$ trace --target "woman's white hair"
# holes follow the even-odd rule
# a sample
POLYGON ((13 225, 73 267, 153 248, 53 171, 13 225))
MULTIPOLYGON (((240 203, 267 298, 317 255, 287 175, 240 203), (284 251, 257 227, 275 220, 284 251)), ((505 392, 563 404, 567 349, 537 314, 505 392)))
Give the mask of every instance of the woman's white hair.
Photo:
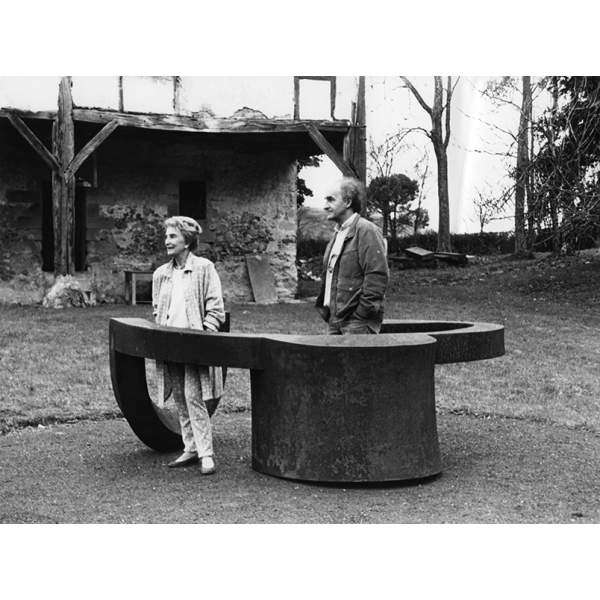
POLYGON ((181 233, 190 251, 193 252, 197 251, 199 240, 199 236, 202 232, 202 229, 199 223, 193 218, 184 216, 172 216, 165 220, 164 225, 165 229, 168 227, 172 227, 178 229, 181 233))

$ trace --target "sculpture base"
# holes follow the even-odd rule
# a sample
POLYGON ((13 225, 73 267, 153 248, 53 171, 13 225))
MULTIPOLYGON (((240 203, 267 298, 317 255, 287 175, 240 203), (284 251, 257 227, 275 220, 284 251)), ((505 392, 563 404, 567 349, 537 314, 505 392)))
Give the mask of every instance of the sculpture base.
POLYGON ((431 337, 416 335, 402 335, 402 346, 396 336, 369 336, 349 337, 344 345, 339 337, 301 339, 303 343, 272 342, 264 362, 266 369, 252 371, 252 467, 265 474, 297 480, 339 483, 387 482, 424 478, 442 472, 436 422, 434 387, 435 344, 431 337))

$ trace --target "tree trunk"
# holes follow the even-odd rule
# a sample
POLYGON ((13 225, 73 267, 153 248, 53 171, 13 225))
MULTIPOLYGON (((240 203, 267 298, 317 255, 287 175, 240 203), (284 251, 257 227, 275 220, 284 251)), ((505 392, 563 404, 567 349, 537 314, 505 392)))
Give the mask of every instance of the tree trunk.
POLYGON ((450 136, 450 117, 452 90, 452 77, 447 77, 446 102, 444 106, 444 88, 441 76, 434 76, 434 101, 432 107, 428 106, 408 78, 401 76, 401 78, 422 107, 431 116, 432 128, 429 134, 436 155, 438 171, 437 177, 438 189, 438 217, 439 221, 437 250, 443 252, 451 252, 450 233, 447 148, 450 136), (443 118, 445 122, 441 123, 443 118))
POLYGON ((423 189, 428 171, 429 164, 428 159, 428 154, 423 157, 427 157, 427 162, 420 181, 418 203, 415 215, 414 226, 414 240, 416 245, 417 235, 423 221, 421 209, 422 209, 423 189))
POLYGON ((397 239, 397 221, 395 211, 393 208, 389 213, 389 234, 392 239, 395 240, 397 239))
MULTIPOLYGON (((555 256, 559 256, 561 248, 558 214, 558 201, 557 194, 558 192, 554 186, 550 189, 549 205, 552 231, 552 251, 555 256)), ((554 76, 553 97, 552 115, 554 120, 558 107, 558 86, 557 78, 554 76)), ((553 130, 551 126, 550 130, 552 133, 552 146, 554 141, 553 130)))
POLYGON ((524 212, 525 202, 528 153, 528 102, 530 97, 527 93, 527 89, 530 93, 530 76, 523 76, 522 80, 523 90, 523 94, 518 135, 517 152, 515 195, 515 215, 514 219, 515 227, 515 243, 514 254, 518 257, 524 257, 528 254, 524 212))
POLYGON ((448 172, 447 155, 444 148, 438 149, 434 142, 434 148, 437 161, 438 174, 437 178, 438 190, 438 205, 439 216, 438 235, 437 252, 451 252, 451 247, 449 221, 449 205, 448 182, 448 172))
MULTIPOLYGON (((435 75, 434 82, 434 101, 431 114, 432 124, 431 137, 437 162, 438 206, 438 220, 439 218, 437 252, 451 252, 449 217, 448 169, 447 152, 447 144, 444 140, 442 120, 442 114, 444 110, 443 101, 443 86, 441 77, 435 75)), ((449 99, 446 107, 447 121, 450 108, 449 99)), ((450 81, 448 85, 447 95, 450 95, 450 81)), ((447 140, 449 135, 448 131, 447 140)))
POLYGON ((416 241, 417 234, 420 228, 422 219, 421 214, 422 200, 420 195, 419 197, 418 204, 415 212, 415 216, 413 224, 413 236, 416 241))
POLYGON ((530 76, 523 76, 523 110, 525 110, 527 119, 525 140, 527 145, 526 150, 527 160, 525 166, 525 183, 527 214, 527 252, 531 254, 533 249, 536 231, 536 226, 538 222, 537 207, 533 191, 531 171, 529 167, 533 150, 532 121, 532 93, 530 76))

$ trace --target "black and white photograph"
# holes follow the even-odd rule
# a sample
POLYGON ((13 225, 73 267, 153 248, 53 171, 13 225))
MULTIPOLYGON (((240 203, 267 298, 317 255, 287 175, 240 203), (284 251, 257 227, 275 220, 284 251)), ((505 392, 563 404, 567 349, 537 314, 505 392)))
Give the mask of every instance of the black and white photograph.
MULTIPOLYGON (((375 37, 364 38, 369 60, 321 64, 308 26, 303 29, 308 59, 236 69, 174 59, 133 68, 113 55, 109 64, 59 62, 51 70, 0 69, 0 531, 55 533, 65 529, 23 526, 75 525, 74 540, 89 530, 100 537, 111 531, 153 537, 153 524, 188 527, 163 529, 164 535, 186 531, 180 568, 171 540, 145 550, 157 554, 170 547, 169 577, 178 577, 193 552, 200 576, 210 577, 209 538, 230 549, 240 536, 270 531, 303 554, 305 533, 341 540, 377 532, 387 541, 420 538, 419 552, 436 544, 432 534, 474 535, 472 546, 491 532, 518 540, 533 525, 540 536, 598 530, 600 488, 600 76, 545 63, 541 69, 499 60, 476 71, 460 62, 416 66, 404 54, 379 64, 375 37)), ((344 42, 360 44, 358 30, 344 29, 344 42)), ((372 539, 357 537, 362 553, 372 539)))

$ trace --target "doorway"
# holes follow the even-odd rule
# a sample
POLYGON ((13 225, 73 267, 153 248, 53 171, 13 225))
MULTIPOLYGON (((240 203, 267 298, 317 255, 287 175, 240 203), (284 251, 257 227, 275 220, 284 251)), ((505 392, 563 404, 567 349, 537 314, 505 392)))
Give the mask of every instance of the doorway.
MULTIPOLYGON (((87 266, 87 207, 86 188, 77 186, 75 190, 74 213, 74 237, 73 260, 75 271, 84 271, 87 266)), ((42 271, 54 272, 54 231, 52 197, 52 185, 50 181, 43 181, 42 187, 42 271)))

